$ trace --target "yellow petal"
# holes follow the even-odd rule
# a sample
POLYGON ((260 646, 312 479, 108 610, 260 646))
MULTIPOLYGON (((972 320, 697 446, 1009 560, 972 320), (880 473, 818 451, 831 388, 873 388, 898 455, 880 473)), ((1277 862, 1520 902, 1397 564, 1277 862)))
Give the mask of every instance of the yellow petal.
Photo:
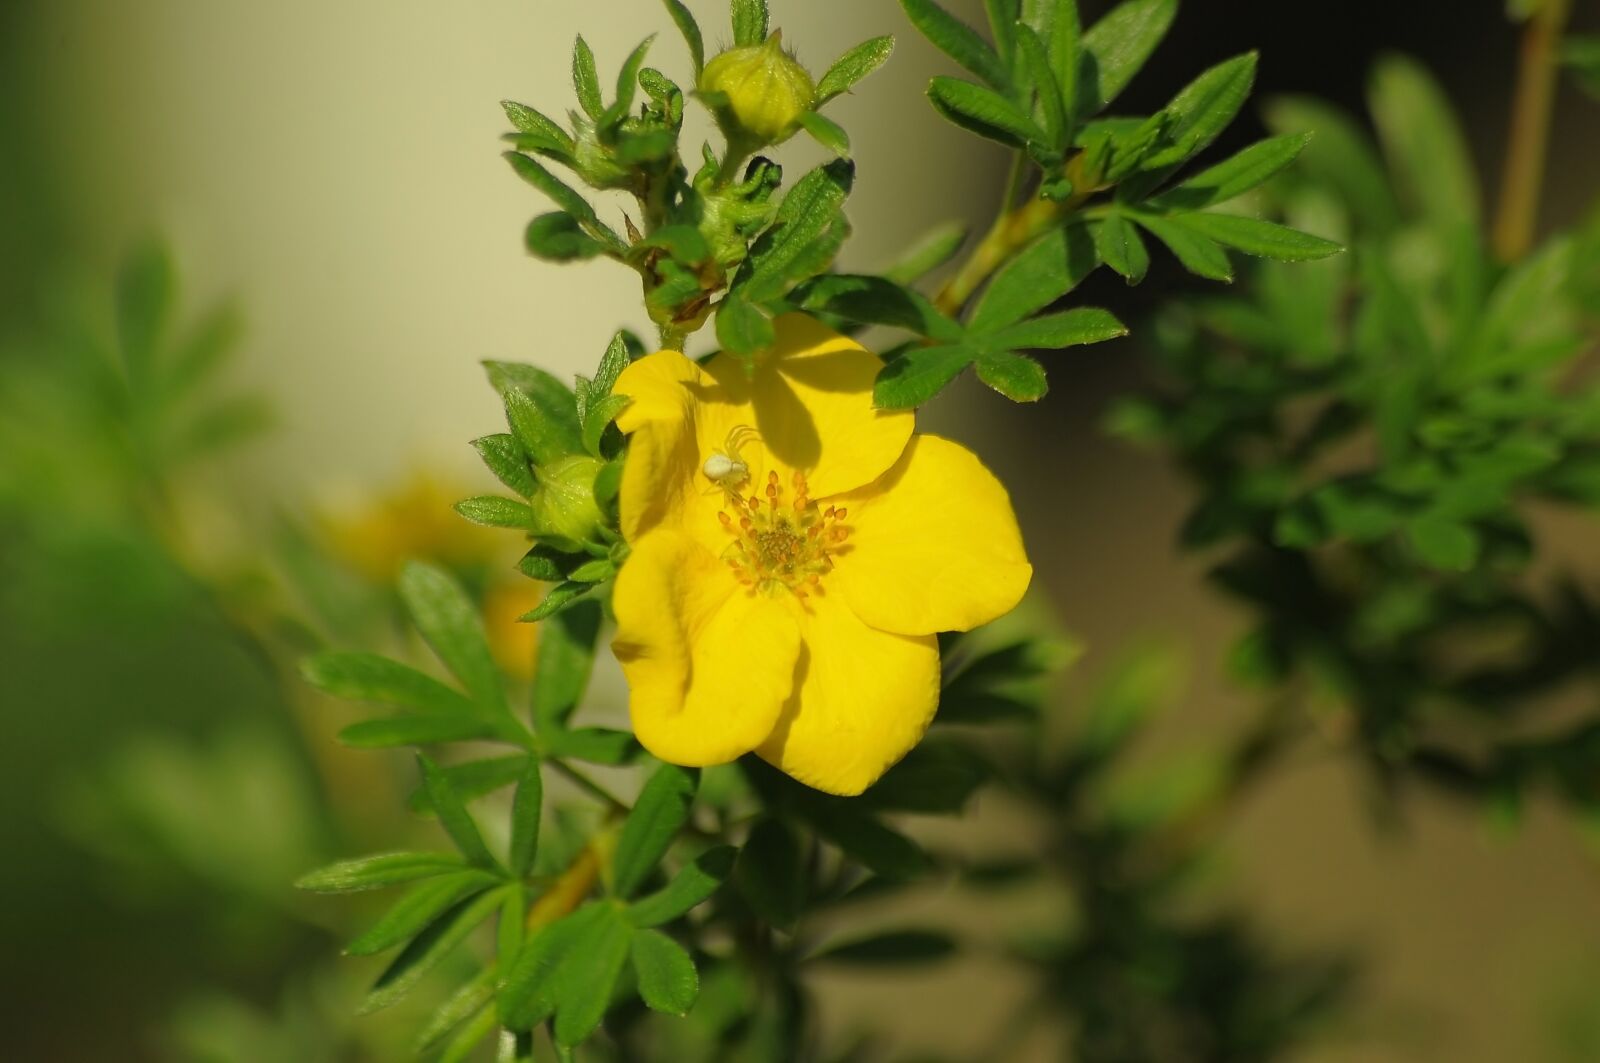
POLYGON ((877 630, 860 621, 839 594, 822 594, 807 599, 802 617, 801 683, 769 737, 757 749, 759 755, 799 781, 825 792, 848 796, 863 792, 921 739, 936 709, 939 690, 939 654, 934 636, 907 637, 877 630))
POLYGON ((876 355, 804 314, 787 314, 775 319, 776 341, 772 349, 756 356, 753 376, 742 359, 720 354, 705 367, 732 401, 750 404, 764 450, 778 466, 785 484, 791 471, 805 472, 812 497, 831 495, 868 484, 891 467, 903 451, 914 427, 914 415, 907 411, 879 411, 872 406, 872 385, 883 363, 876 355))
POLYGON ((895 468, 871 487, 829 501, 847 508, 848 546, 836 558, 837 568, 828 578, 866 623, 886 631, 913 634, 969 630, 1007 613, 1019 602, 1032 576, 1009 497, 1000 482, 964 447, 934 435, 916 435, 895 468))
POLYGON ((664 761, 689 767, 728 763, 766 740, 793 691, 799 650, 799 631, 791 608, 784 602, 740 588, 724 564, 690 537, 660 530, 636 542, 616 581, 613 600, 618 629, 612 646, 629 685, 629 709, 635 734, 647 750, 664 761))
POLYGON ((653 422, 687 422, 691 418, 693 402, 716 384, 699 366, 680 352, 663 350, 632 362, 620 374, 613 388, 613 393, 629 396, 632 400, 619 416, 616 423, 622 432, 631 433, 643 424, 653 422))

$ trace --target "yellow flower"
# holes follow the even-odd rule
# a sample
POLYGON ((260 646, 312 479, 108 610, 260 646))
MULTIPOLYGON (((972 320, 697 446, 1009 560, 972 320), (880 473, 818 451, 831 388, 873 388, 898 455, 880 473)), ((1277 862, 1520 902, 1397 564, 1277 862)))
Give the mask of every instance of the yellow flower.
POLYGON ((634 399, 617 423, 631 438, 620 494, 620 524, 633 550, 615 584, 616 652, 628 680, 633 728, 644 746, 663 760, 684 765, 724 764, 752 750, 799 781, 834 794, 861 793, 919 741, 937 708, 940 666, 935 632, 971 629, 1011 610, 1032 577, 1007 493, 971 452, 938 436, 913 433, 913 414, 874 410, 870 390, 882 363, 875 355, 802 314, 778 318, 775 347, 756 358, 754 372, 723 354, 702 367, 675 351, 652 354, 625 369, 614 390, 634 399))
POLYGON ((708 61, 701 75, 700 87, 713 103, 716 116, 729 140, 749 140, 745 147, 753 149, 783 142, 795 133, 801 119, 815 104, 815 86, 808 71, 782 47, 781 31, 775 31, 763 44, 729 50, 708 61))

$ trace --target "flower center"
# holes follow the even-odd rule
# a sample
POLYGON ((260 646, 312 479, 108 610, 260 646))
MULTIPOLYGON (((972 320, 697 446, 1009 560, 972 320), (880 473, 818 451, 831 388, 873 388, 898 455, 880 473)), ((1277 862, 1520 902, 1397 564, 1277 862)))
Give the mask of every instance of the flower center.
POLYGON ((801 599, 821 591, 821 579, 833 566, 832 555, 841 549, 850 531, 842 524, 848 510, 830 505, 824 511, 809 499, 804 474, 794 473, 791 499, 786 503, 777 471, 769 472, 763 499, 753 494, 747 498, 731 488, 726 494, 727 509, 719 511, 718 520, 733 539, 721 556, 743 586, 768 591, 787 589, 801 599))

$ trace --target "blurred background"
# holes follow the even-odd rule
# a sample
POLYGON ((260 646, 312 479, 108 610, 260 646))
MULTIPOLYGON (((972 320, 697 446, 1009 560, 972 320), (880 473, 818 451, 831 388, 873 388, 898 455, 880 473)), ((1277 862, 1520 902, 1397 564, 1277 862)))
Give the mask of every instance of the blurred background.
MULTIPOLYGON (((644 32, 669 29, 654 0, 468 0, 458 3, 10 0, 0 7, 0 136, 0 722, 0 944, 6 1059, 402 1059, 406 1024, 384 1016, 345 1021, 372 962, 338 959, 331 906, 295 896, 288 884, 307 867, 393 834, 399 762, 337 749, 330 736, 349 716, 310 695, 284 661, 333 632, 354 647, 398 640, 387 583, 404 555, 444 559, 482 593, 511 668, 527 656, 511 618, 527 608, 511 536, 467 528, 448 503, 489 486, 465 441, 493 430, 501 415, 478 360, 529 360, 565 376, 589 368, 619 324, 649 333, 632 278, 601 263, 559 268, 526 257, 520 231, 539 204, 498 158, 502 97, 560 109, 576 32, 613 66, 644 32), (93 367, 111 329, 114 276, 157 242, 171 250, 176 359, 226 403, 225 417, 201 403, 173 435, 139 432, 139 417, 105 403, 93 367), (91 430, 127 415, 112 440, 91 430)), ((1316 1061, 1600 1059, 1600 848, 1565 816, 1533 806, 1514 832, 1465 807, 1418 794, 1401 820, 1377 830, 1357 771, 1335 757, 1304 757, 1250 797, 1227 831, 1218 882, 1283 943, 1353 950, 1366 963, 1361 1018, 1302 1056, 1316 1061)), ((1150 755, 1181 754, 1243 711, 1218 662, 1240 621, 1174 546, 1187 488, 1158 458, 1107 439, 1099 425, 1108 401, 1142 379, 1136 339, 1068 356, 1045 402, 1020 409, 967 382, 936 403, 924 423, 971 443, 1010 485, 1039 572, 1038 589, 1087 652, 1059 694, 1064 713, 1128 645, 1159 637, 1191 663, 1150 755)), ((1121 106, 1153 111, 1200 68, 1252 47, 1264 52, 1258 94, 1317 93, 1359 114, 1371 61, 1390 50, 1420 57, 1463 110, 1481 172, 1496 179, 1517 43, 1500 0, 1280 4, 1267 0, 1188 0, 1168 41, 1121 106)), ((868 34, 900 34, 894 60, 832 111, 859 147, 851 266, 879 266, 935 221, 987 223, 1004 160, 937 119, 920 93, 942 62, 888 1, 774 0, 786 41, 815 69, 868 34)), ((911 979, 832 974, 818 985, 830 1024, 895 1015, 906 1048, 977 1048, 990 1040, 1012 988, 1005 965, 981 956, 911 979)), ((1571 222, 1600 188, 1599 113, 1574 92, 1559 101, 1545 222, 1571 222)), ((1083 295, 1133 322, 1191 280, 1162 261, 1136 291, 1102 270, 1083 295)), ((1028 826, 992 800, 948 838, 1026 837, 1028 826)), ((1553 524, 1561 554, 1593 574, 1600 566, 1594 524, 1553 524)), ((663 31, 653 61, 682 67, 681 42, 663 31)), ((1249 110, 1219 154, 1261 135, 1249 110)), ((726 24, 720 0, 689 3, 707 27, 726 24)), ((1044 1041, 1014 1046, 1008 1058, 1060 1058, 1044 1041)), ((188 379, 158 382, 164 401, 189 402, 188 379)), ((1578 25, 1600 24, 1598 5, 1578 3, 1578 25)), ((817 157, 794 144, 784 163, 817 157)), ((977 0, 951 5, 980 20, 977 0)))

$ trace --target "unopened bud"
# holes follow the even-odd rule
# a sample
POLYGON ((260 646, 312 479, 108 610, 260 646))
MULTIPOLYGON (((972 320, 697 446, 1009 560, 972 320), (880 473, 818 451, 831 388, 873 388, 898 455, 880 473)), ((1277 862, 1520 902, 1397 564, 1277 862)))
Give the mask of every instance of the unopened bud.
POLYGON ((737 141, 754 148, 780 143, 794 134, 802 117, 815 105, 815 85, 809 73, 796 59, 782 48, 781 31, 774 31, 764 44, 731 49, 713 58, 703 69, 699 87, 711 104, 729 141, 737 141))

